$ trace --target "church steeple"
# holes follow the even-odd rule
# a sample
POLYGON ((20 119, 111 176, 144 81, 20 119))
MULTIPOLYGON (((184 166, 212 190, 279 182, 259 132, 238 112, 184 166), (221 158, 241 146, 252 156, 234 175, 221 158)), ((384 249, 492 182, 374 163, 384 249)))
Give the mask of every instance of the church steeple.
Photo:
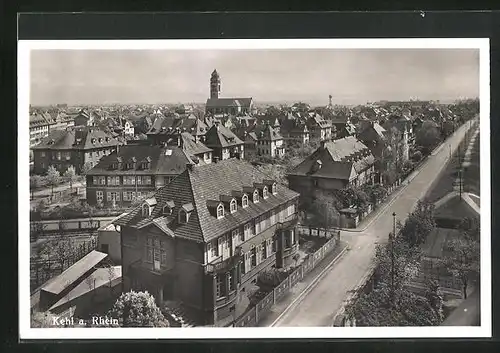
POLYGON ((214 99, 218 99, 219 97, 221 84, 221 80, 219 75, 215 68, 211 75, 210 82, 210 98, 214 99))

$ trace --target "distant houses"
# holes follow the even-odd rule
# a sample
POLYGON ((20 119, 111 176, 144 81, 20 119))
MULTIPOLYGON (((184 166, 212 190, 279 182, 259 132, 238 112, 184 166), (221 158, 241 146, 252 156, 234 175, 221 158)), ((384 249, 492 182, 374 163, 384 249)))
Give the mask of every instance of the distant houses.
POLYGON ((103 156, 111 154, 121 143, 109 134, 95 127, 83 127, 65 130, 54 130, 36 146, 33 147, 34 159, 34 172, 38 174, 44 174, 50 166, 54 166, 60 173, 64 173, 70 166, 74 166, 76 173, 81 173, 86 164, 92 169, 103 156))

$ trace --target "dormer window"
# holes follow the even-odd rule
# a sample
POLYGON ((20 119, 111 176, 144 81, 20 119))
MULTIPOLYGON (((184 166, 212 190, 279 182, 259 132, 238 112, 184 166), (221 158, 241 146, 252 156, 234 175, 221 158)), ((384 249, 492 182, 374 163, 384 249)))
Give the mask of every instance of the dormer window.
POLYGON ((143 204, 142 209, 142 216, 145 217, 149 217, 149 205, 147 204, 143 204))
POLYGON ((94 144, 95 144, 96 140, 95 138, 92 138, 91 143, 94 144))
POLYGON ((167 205, 163 207, 163 214, 164 216, 168 216, 172 215, 173 210, 168 206, 167 205))
POLYGON ((268 189, 266 185, 263 189, 263 198, 266 199, 268 198, 268 189))
POLYGON ((223 204, 219 204, 217 207, 217 219, 223 218, 224 216, 224 208, 223 204))
POLYGON ((254 190, 253 195, 253 203, 258 203, 259 201, 259 194, 258 190, 254 190))
POLYGON ((277 184, 275 183, 273 183, 271 187, 271 191, 273 195, 276 195, 277 193, 277 184))
POLYGON ((98 139, 99 143, 102 143, 102 138, 100 138, 98 139))
POLYGON ((184 211, 186 210, 181 209, 180 211, 179 209, 179 223, 182 224, 186 224, 188 222, 189 216, 188 212, 184 211))
POLYGON ((242 197, 242 207, 245 208, 248 206, 248 197, 245 193, 242 197))
POLYGON ((232 201, 231 199, 230 206, 230 212, 233 213, 237 211, 237 203, 235 199, 233 199, 232 201))

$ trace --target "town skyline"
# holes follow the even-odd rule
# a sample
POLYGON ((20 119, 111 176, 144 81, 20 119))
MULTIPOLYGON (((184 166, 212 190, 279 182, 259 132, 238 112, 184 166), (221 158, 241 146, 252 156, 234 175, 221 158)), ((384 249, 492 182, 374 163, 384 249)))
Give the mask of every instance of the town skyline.
POLYGON ((289 49, 285 50, 127 50, 106 51, 98 50, 36 50, 31 52, 31 71, 30 104, 36 106, 60 104, 79 105, 203 103, 209 97, 209 79, 212 71, 216 68, 222 78, 221 97, 253 97, 256 103, 288 103, 300 101, 316 105, 327 105, 330 93, 333 104, 354 105, 383 100, 407 100, 411 99, 449 101, 465 98, 475 98, 479 96, 479 50, 471 49, 289 49), (311 67, 305 76, 303 67, 311 67))

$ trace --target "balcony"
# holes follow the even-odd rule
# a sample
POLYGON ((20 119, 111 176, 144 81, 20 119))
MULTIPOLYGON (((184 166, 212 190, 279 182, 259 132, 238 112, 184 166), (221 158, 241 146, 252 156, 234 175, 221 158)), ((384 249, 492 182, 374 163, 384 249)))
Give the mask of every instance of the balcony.
POLYGON ((299 221, 298 213, 294 213, 294 214, 284 221, 283 222, 279 222, 278 221, 276 230, 285 230, 293 228, 297 225, 298 225, 299 221))
POLYGON ((207 274, 211 273, 213 274, 226 272, 235 267, 242 257, 241 254, 235 254, 235 255, 228 258, 224 260, 222 260, 222 256, 219 256, 215 261, 217 262, 213 263, 210 263, 205 266, 205 273, 207 274))

